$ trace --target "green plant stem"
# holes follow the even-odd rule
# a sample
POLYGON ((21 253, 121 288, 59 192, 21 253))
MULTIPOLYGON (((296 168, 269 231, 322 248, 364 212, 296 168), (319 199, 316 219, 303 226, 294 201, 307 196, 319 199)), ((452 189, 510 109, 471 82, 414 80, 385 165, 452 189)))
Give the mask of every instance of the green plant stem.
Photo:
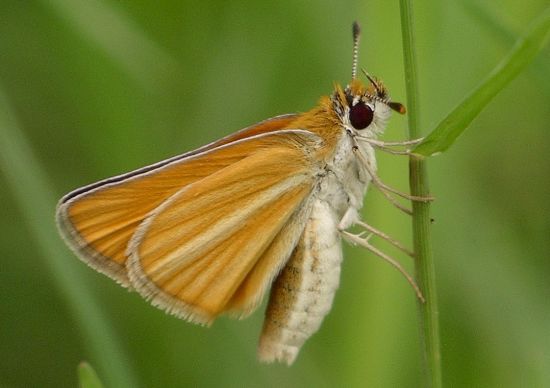
MULTIPOLYGON (((420 330, 422 345, 424 376, 423 387, 439 388, 442 384, 441 373, 439 329, 435 274, 430 236, 430 203, 414 201, 413 206, 412 226, 415 257, 415 273, 418 284, 425 298, 425 303, 418 302, 420 330)), ((400 0, 400 4, 404 61, 408 110, 409 138, 414 139, 421 137, 421 131, 419 125, 419 108, 418 99, 412 7, 411 0, 400 0)), ((429 196, 429 190, 426 165, 426 161, 411 156, 409 167, 411 193, 416 196, 429 196)))

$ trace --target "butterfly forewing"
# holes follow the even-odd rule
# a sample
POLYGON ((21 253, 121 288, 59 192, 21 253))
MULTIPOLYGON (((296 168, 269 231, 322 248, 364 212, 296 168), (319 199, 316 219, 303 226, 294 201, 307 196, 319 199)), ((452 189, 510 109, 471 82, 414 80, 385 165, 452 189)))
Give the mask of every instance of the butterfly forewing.
POLYGON ((249 149, 241 144, 247 138, 279 130, 293 120, 296 115, 285 115, 272 118, 240 131, 199 149, 135 171, 99 182, 71 192, 61 200, 56 214, 60 231, 74 251, 88 264, 125 285, 129 285, 124 264, 127 260, 126 251, 129 240, 149 213, 182 188, 242 159, 250 153, 249 149), (226 152, 228 146, 232 149, 226 152))
POLYGON ((141 224, 130 243, 128 270, 134 287, 153 303, 182 317, 200 323, 209 323, 221 312, 248 313, 256 306, 269 282, 291 253, 292 245, 282 245, 289 242, 285 227, 292 228, 303 215, 297 213, 312 192, 318 170, 317 161, 313 156, 319 147, 318 136, 304 131, 282 131, 246 140, 258 143, 248 146, 255 151, 244 159, 184 188, 152 212, 146 221, 141 224))
MULTIPOLYGON (((319 161, 316 152, 322 147, 318 135, 302 130, 277 130, 272 122, 248 129, 254 136, 247 137, 244 131, 233 134, 234 140, 216 147, 159 165, 155 168, 145 168, 123 178, 114 178, 68 195, 61 202, 57 215, 60 228, 70 244, 85 262, 126 285, 131 285, 156 304, 180 316, 202 323, 208 323, 221 313, 227 311, 242 315, 250 312, 257 306, 269 284, 290 254, 295 243, 289 236, 299 235, 307 207, 303 206, 312 190, 319 161)), ((288 124, 289 117, 274 119, 278 124, 288 124)))

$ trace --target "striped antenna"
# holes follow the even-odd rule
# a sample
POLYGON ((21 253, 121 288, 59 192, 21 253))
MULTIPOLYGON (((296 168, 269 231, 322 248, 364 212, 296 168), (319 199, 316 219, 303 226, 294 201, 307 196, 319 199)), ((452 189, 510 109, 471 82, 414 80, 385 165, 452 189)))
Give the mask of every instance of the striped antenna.
POLYGON ((358 54, 359 44, 360 32, 360 28, 359 24, 355 21, 352 26, 353 40, 353 52, 352 73, 352 80, 356 80, 358 61, 358 54))

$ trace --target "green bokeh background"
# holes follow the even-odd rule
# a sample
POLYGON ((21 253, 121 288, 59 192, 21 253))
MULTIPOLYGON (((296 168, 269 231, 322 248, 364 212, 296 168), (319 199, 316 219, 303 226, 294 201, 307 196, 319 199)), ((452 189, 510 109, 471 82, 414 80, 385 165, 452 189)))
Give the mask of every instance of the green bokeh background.
MULTIPOLYGON (((31 153, 19 155, 37 175, 49 183, 56 197, 82 185, 186 151, 270 116, 312 108, 319 96, 330 93, 334 81, 345 83, 349 80, 351 59, 350 23, 357 19, 363 26, 360 65, 384 79, 394 99, 405 102, 398 2, 379 0, 355 2, 281 0, 277 2, 58 0, 30 1, 4 0, 0 5, 0 92, 18 124, 0 118, 0 126, 24 133, 39 163, 34 166, 31 153)), ((53 259, 38 241, 37 230, 51 234, 56 258, 71 268, 83 290, 100 306, 101 316, 114 329, 123 360, 141 386, 318 387, 420 387, 421 368, 415 296, 398 272, 362 249, 346 246, 341 284, 331 312, 319 332, 307 342, 293 367, 258 364, 254 353, 263 315, 260 310, 244 322, 221 318, 209 329, 183 322, 156 309, 81 263, 57 239, 53 217, 56 199, 37 182, 36 189, 15 194, 13 180, 6 179, 12 166, 4 160, 0 170, 0 385, 12 387, 56 387, 77 385, 76 365, 82 360, 90 361, 107 386, 113 386, 89 344, 67 295, 49 264, 53 259), (50 213, 26 214, 21 203, 45 203, 50 213)), ((433 238, 440 307, 443 377, 448 387, 550 387, 550 259, 550 51, 547 47, 532 65, 516 79, 486 109, 450 151, 429 161, 431 188, 437 199, 433 206, 433 238)), ((545 0, 448 1, 420 2, 415 7, 422 125, 426 134, 505 56, 519 32, 548 5, 545 0)), ((363 212, 365 220, 410 244, 410 220, 387 204, 379 193, 370 191, 363 212)), ((407 188, 407 161, 402 157, 379 155, 379 171, 384 181, 403 190, 407 188)), ((399 140, 406 137, 406 118, 394 116, 383 139, 399 140)), ((412 271, 410 260, 389 249, 412 271)), ((2 130, 1 143, 10 141, 2 130)))

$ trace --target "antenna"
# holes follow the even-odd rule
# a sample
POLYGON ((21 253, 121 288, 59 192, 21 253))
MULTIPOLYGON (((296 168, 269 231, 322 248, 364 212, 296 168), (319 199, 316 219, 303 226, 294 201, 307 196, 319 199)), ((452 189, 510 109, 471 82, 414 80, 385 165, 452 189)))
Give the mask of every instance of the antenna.
POLYGON ((369 81, 375 88, 378 96, 383 96, 386 94, 384 90, 380 86, 378 81, 374 78, 363 68, 362 67, 362 71, 369 81))
POLYGON ((354 21, 352 26, 353 40, 353 52, 352 73, 352 80, 356 79, 357 72, 358 58, 359 41, 360 35, 360 28, 359 24, 355 21, 354 21))

